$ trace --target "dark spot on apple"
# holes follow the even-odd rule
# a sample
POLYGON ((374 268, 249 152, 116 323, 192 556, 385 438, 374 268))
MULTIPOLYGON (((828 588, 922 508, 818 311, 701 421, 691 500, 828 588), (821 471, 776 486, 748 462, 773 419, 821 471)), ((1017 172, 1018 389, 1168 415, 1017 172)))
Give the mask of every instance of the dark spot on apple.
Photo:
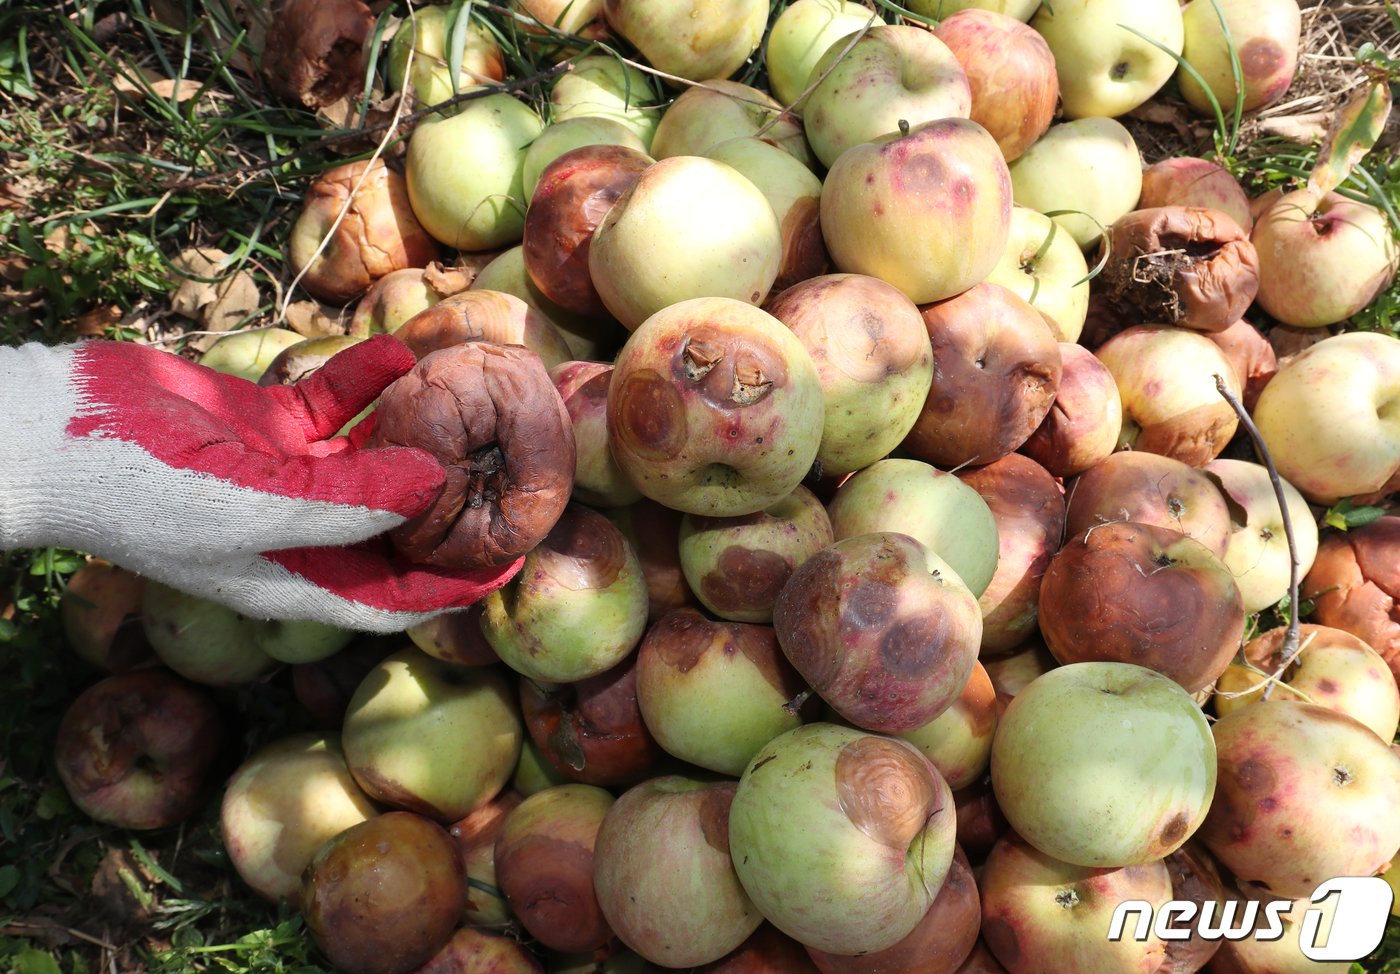
POLYGON ((1248 758, 1235 769, 1233 776, 1236 786, 1247 794, 1267 796, 1273 793, 1277 786, 1277 776, 1269 765, 1254 758, 1248 758))
POLYGON ((687 440, 684 405, 676 388, 653 369, 644 369, 626 376, 618 391, 615 411, 616 423, 609 422, 610 431, 629 448, 645 459, 669 459, 681 451, 687 440))
POLYGON ((664 664, 682 673, 689 672, 717 639, 716 624, 694 609, 682 608, 666 614, 654 623, 644 638, 641 653, 657 653, 664 664))
POLYGON ((854 739, 841 748, 834 768, 839 803, 848 820, 871 839, 902 852, 907 850, 948 795, 947 786, 935 778, 931 764, 912 746, 887 738, 869 735, 854 739))
POLYGON ((898 607, 898 590, 886 580, 867 577, 858 580, 844 601, 843 623, 865 630, 882 628, 890 622, 898 607))
POLYGON ((1259 810, 1265 812, 1272 812, 1277 808, 1278 802, 1272 795, 1259 800, 1258 805, 1259 810))
POLYGON ((615 583, 627 563, 629 553, 622 532, 606 518, 585 508, 570 506, 534 554, 540 565, 554 581, 573 591, 603 589, 615 583))
MULTIPOLYGON (((777 754, 769 754, 755 762, 749 772, 750 776, 777 758, 777 754)), ((746 856, 745 862, 748 860, 746 856)))
POLYGON ((1125 61, 1120 61, 1114 65, 1110 72, 1110 77, 1116 81, 1121 81, 1125 79, 1131 67, 1129 63, 1125 61))
POLYGON ((1178 812, 1164 825, 1159 834, 1159 842, 1164 849, 1173 849, 1180 844, 1185 837, 1189 826, 1189 820, 1184 813, 1178 812))
POLYGON ((905 164, 895 170, 897 191, 915 195, 942 188, 947 179, 946 168, 938 158, 930 154, 921 154, 906 159, 905 164))
POLYGON ((906 678, 920 677, 928 673, 941 659, 943 648, 948 636, 945 619, 941 616, 920 616, 901 620, 889 628, 880 641, 880 657, 886 669, 896 676, 906 678))
POLYGON ((1338 686, 1331 678, 1323 678, 1318 680, 1317 684, 1317 688, 1321 693, 1330 695, 1338 692, 1338 686))
POLYGON ((1244 76, 1250 78, 1265 77, 1275 72, 1286 60, 1285 50, 1276 42, 1266 37, 1258 37, 1247 42, 1239 50, 1240 65, 1244 76))
POLYGON ((728 856, 729 852, 728 834, 730 809, 738 782, 718 782, 708 786, 698 812, 703 836, 710 847, 728 856))
POLYGON ((981 929, 982 936, 993 955, 1004 964, 1014 969, 1021 963, 1022 951, 1015 928, 1008 920, 999 915, 984 919, 981 929))
POLYGON ((792 572, 792 566, 786 558, 772 551, 748 548, 738 545, 728 545, 720 555, 713 570, 703 576, 700 587, 706 601, 720 614, 735 612, 752 612, 770 609, 792 572))

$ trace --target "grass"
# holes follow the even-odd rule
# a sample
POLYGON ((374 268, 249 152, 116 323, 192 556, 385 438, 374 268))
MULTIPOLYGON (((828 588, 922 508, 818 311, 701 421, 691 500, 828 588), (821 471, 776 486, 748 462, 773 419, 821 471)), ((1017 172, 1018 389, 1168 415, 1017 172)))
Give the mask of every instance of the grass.
MULTIPOLYGON (((188 247, 215 248, 231 256, 222 274, 251 273, 262 301, 244 325, 271 323, 290 279, 283 247, 309 177, 373 147, 373 141, 309 112, 273 103, 242 66, 250 38, 241 34, 225 0, 61 0, 14 0, 0 9, 0 343, 59 342, 85 336, 183 343, 195 327, 169 310, 175 258, 188 247)), ((321 973, 324 969, 295 915, 254 898, 232 875, 217 834, 217 802, 180 828, 140 836, 97 825, 75 808, 53 774, 50 748, 67 703, 101 675, 67 651, 56 611, 66 578, 82 563, 78 552, 46 550, 0 554, 0 832, 0 970, 20 974, 145 970, 169 974, 200 971, 321 973)), ((1252 191, 1299 182, 1312 164, 1308 149, 1252 129, 1224 105, 1196 153, 1215 153, 1252 191)), ((453 0, 452 15, 479 17, 503 44, 509 77, 538 76, 561 56, 634 56, 614 43, 531 36, 500 5, 453 0)), ((303 725, 284 673, 263 685, 218 692, 230 711, 246 715, 239 729, 246 750, 303 725)), ((1393 208, 1400 197, 1400 154, 1391 149, 1374 153, 1344 190, 1393 208)), ((1399 282, 1348 326, 1400 334, 1399 282)), ((1379 952, 1354 970, 1368 974, 1400 971, 1400 926, 1393 923, 1379 952)), ((1372 67, 1400 79, 1400 51, 1373 43, 1357 51, 1372 67)), ((357 124, 383 95, 372 64, 349 124, 357 124)), ((549 108, 542 83, 520 93, 543 113, 549 108)), ((877 0, 881 17, 892 22, 908 12, 890 0, 877 0)), ((762 56, 748 64, 739 80, 763 84, 762 56)), ((1371 514, 1341 509, 1330 514, 1352 526, 1371 514)))

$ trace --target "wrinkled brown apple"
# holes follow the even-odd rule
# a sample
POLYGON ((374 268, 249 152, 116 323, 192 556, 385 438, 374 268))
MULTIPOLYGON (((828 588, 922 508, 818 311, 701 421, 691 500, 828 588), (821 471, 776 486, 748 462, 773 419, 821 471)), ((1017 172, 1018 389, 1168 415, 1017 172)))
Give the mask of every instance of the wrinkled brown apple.
POLYGON ((1062 360, 1061 382, 1050 409, 1041 423, 1020 447, 1020 451, 1038 462, 1056 477, 1070 477, 1083 472, 1109 455, 1116 449, 1123 421, 1121 396, 1112 374, 1097 357, 1081 345, 1061 342, 1059 346, 1062 360))
POLYGON ((1386 659, 1393 673, 1400 679, 1400 588, 1400 517, 1389 515, 1362 527, 1327 535, 1320 544, 1312 567, 1301 585, 1303 595, 1314 600, 1317 606, 1312 621, 1350 632, 1363 640, 1386 659))

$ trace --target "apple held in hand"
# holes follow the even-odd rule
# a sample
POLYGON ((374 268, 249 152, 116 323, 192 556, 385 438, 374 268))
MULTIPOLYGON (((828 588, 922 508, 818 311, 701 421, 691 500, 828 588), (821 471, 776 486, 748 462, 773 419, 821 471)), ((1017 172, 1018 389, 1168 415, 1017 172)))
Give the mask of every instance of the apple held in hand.
POLYGON ((1117 662, 1090 662, 1065 665, 1039 676, 1017 694, 1002 715, 992 749, 992 779, 998 803, 1016 832, 1045 855, 1080 866, 1113 867, 1148 863, 1174 852, 1197 830, 1209 809, 1216 782, 1216 750, 1210 727, 1194 700, 1178 683, 1146 667, 1117 662))
POLYGON ((888 135, 850 149, 832 164, 822 188, 821 222, 829 253, 837 270, 874 276, 896 286, 918 305, 953 296, 986 278, 1003 254, 1010 231, 1011 180, 997 142, 979 124, 962 118, 943 118, 911 130, 908 135, 888 135))
POLYGON ((651 316, 633 333, 617 357, 609 390, 608 421, 610 449, 619 467, 643 494, 675 510, 709 516, 734 516, 758 512, 793 492, 810 470, 820 442, 824 415, 820 381, 810 356, 792 332, 766 312, 729 298, 699 298, 674 304, 651 316))
POLYGON ((886 949, 910 933, 929 909, 953 861, 956 828, 952 793, 932 765, 910 743, 818 722, 789 731, 765 745, 744 770, 729 812, 729 852, 742 884, 757 908, 778 928, 812 949, 849 955, 886 949))

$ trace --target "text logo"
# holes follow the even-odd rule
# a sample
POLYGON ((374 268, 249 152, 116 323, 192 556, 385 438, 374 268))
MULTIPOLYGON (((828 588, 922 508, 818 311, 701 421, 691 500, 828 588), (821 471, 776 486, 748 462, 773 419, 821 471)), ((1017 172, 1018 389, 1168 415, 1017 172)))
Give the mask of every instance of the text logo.
MULTIPOLYGON (((1127 932, 1136 941, 1146 941, 1152 934, 1165 941, 1184 940, 1196 936, 1209 941, 1255 939, 1266 942, 1280 940, 1285 934, 1285 918, 1295 905, 1290 900, 1205 902, 1171 900, 1156 909, 1146 900, 1128 900, 1115 907, 1108 933, 1109 941, 1120 941, 1127 932), (1132 930, 1128 930, 1129 916, 1136 917, 1132 930)), ((1318 905, 1334 899, 1330 910, 1319 905, 1306 907, 1301 915, 1300 950, 1305 958, 1316 961, 1357 961, 1369 955, 1380 945, 1395 894, 1389 884, 1380 877, 1352 876, 1326 880, 1315 889, 1307 902, 1318 905)))

